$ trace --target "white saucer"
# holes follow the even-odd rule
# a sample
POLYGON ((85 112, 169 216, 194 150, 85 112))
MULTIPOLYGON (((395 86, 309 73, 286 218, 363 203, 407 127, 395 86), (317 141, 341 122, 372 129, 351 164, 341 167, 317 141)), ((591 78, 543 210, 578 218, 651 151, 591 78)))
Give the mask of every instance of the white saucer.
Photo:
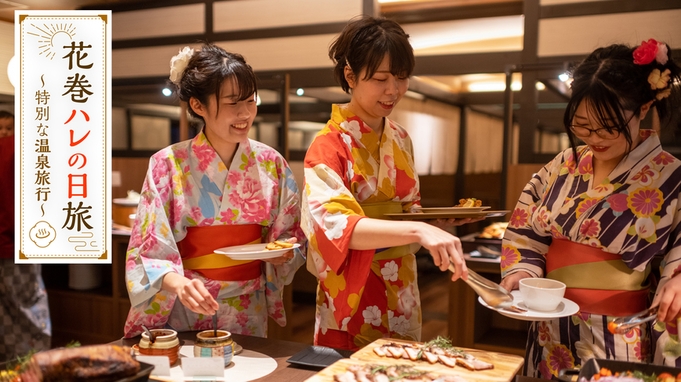
POLYGON ((552 311, 539 311, 528 308, 523 301, 520 293, 517 289, 511 292, 514 298, 513 305, 528 311, 521 313, 492 307, 487 304, 479 297, 478 300, 482 305, 507 317, 520 320, 531 321, 541 321, 573 315, 579 311, 579 306, 574 302, 564 297, 556 309, 552 311))
POLYGON ((265 248, 268 243, 258 243, 256 244, 252 244, 219 248, 214 251, 214 253, 225 255, 235 260, 249 260, 268 259, 282 256, 285 253, 293 249, 301 247, 299 243, 295 243, 292 248, 285 248, 274 250, 268 250, 265 248))

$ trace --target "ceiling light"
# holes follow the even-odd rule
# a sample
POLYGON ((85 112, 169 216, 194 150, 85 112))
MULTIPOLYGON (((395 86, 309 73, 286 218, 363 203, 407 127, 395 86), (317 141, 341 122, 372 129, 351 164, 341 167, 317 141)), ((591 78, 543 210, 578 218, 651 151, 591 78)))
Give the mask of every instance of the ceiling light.
POLYGON ((535 87, 537 90, 541 91, 546 89, 546 87, 544 83, 540 82, 536 82, 535 87))
POLYGON ((296 94, 299 96, 303 96, 305 92, 303 88, 299 88, 296 90, 296 94))
POLYGON ((162 94, 167 97, 171 95, 173 91, 168 88, 163 88, 162 90, 162 94))
POLYGON ((565 73, 562 73, 558 76, 559 80, 563 82, 567 82, 568 81, 570 77, 569 74, 564 72, 565 73))

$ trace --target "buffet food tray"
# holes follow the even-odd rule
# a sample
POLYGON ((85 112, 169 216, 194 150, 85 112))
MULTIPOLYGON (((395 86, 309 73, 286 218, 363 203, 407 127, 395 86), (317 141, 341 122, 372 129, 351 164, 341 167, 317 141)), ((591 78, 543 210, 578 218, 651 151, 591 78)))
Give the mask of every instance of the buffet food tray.
POLYGON ((524 361, 520 356, 457 347, 472 355, 482 361, 494 364, 494 369, 473 371, 460 366, 450 367, 437 363, 432 365, 426 361, 412 361, 408 359, 397 359, 378 356, 373 349, 389 343, 419 344, 418 342, 394 339, 380 339, 375 341, 351 355, 350 359, 341 359, 307 380, 306 382, 323 382, 334 381, 334 375, 344 373, 349 366, 355 365, 378 364, 384 365, 407 364, 417 369, 431 372, 445 376, 459 376, 471 382, 477 381, 482 382, 504 382, 511 381, 522 366, 524 361))

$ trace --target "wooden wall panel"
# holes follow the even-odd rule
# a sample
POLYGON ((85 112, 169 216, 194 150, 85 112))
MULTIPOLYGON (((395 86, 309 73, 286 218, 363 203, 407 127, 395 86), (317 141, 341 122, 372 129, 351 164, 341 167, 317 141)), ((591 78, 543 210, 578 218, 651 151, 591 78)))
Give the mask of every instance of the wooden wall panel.
POLYGON ((112 160, 112 171, 118 171, 120 174, 121 182, 120 186, 112 187, 112 198, 123 198, 127 196, 127 190, 133 190, 139 193, 141 190, 146 173, 148 168, 149 158, 130 158, 114 157, 112 160))
POLYGON ((201 34, 205 32, 205 4, 189 4, 191 5, 172 6, 142 10, 113 13, 112 32, 112 40, 119 40, 149 38, 197 34, 201 34))
POLYGON ((589 53, 598 47, 615 43, 627 43, 633 45, 639 44, 643 40, 651 38, 666 42, 673 48, 681 46, 681 24, 677 21, 681 19, 681 9, 640 12, 543 19, 539 21, 538 46, 538 57, 557 56, 584 55, 589 53))
POLYGON ((11 23, 0 21, 0 94, 14 95, 14 88, 9 81, 9 78, 6 74, 9 61, 14 55, 14 25, 11 23))
POLYGON ((363 0, 296 0, 295 2, 278 0, 251 0, 247 1, 218 1, 214 3, 213 10, 214 32, 240 31, 258 29, 341 22, 345 22, 355 16, 362 14, 363 0))
MULTIPOLYGON (((540 170, 545 164, 521 164, 509 165, 508 169, 508 173, 505 206, 506 204, 507 209, 513 209, 517 202, 521 193, 525 186, 536 172, 540 170)), ((510 218, 509 214, 508 218, 510 218)))

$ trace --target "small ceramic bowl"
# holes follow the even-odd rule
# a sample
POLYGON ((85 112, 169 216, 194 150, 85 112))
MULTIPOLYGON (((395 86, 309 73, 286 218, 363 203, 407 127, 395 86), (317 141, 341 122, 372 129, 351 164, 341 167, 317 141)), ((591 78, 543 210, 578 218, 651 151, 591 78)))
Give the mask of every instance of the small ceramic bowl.
POLYGON ((217 337, 213 330, 207 330, 197 333, 193 351, 195 357, 219 357, 224 359, 224 365, 227 366, 231 363, 235 352, 235 345, 231 337, 231 333, 224 330, 217 330, 217 337))
POLYGON ((560 281, 544 278, 526 278, 519 281, 519 289, 525 305, 532 310, 541 311, 552 311, 556 309, 562 300, 566 289, 566 285, 560 281))
POLYGON ((152 356, 167 356, 171 366, 178 362, 179 357, 180 343, 176 331, 169 329, 151 329, 152 334, 156 337, 153 343, 149 341, 149 336, 144 331, 138 346, 140 354, 152 356))

